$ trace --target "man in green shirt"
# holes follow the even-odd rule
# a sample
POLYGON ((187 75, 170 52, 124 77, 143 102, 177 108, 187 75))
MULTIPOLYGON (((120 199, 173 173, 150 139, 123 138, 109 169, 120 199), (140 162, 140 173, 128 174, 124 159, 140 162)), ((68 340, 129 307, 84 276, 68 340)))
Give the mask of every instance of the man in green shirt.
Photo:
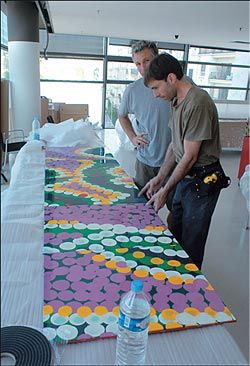
POLYGON ((153 204, 156 211, 163 207, 171 190, 177 185, 175 194, 173 199, 172 214, 173 223, 171 229, 173 234, 197 266, 201 268, 204 254, 205 246, 211 220, 221 189, 229 185, 229 179, 225 175, 219 161, 221 148, 220 144, 218 114, 215 104, 207 92, 193 85, 183 77, 183 72, 180 63, 172 56, 168 54, 162 54, 155 57, 144 76, 144 84, 152 89, 155 97, 159 97, 171 101, 172 117, 170 123, 170 127, 172 131, 172 141, 167 150, 164 162, 159 171, 158 175, 147 183, 139 194, 146 194, 149 199, 148 204, 153 204), (170 173, 175 165, 176 166, 166 183, 164 184, 165 179, 170 173))

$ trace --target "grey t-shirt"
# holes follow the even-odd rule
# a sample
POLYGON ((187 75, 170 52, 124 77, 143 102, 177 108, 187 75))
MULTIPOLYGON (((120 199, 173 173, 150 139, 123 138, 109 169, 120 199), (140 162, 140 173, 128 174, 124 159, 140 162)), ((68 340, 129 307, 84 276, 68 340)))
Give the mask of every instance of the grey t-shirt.
POLYGON ((184 140, 191 141, 202 141, 201 147, 199 152, 198 159, 194 165, 196 167, 204 165, 208 165, 219 159, 221 149, 219 131, 219 125, 217 109, 212 99, 206 91, 193 85, 182 102, 176 105, 176 99, 174 99, 171 105, 172 107, 172 117, 170 123, 170 127, 172 130, 172 138, 173 148, 177 163, 179 162, 184 154, 184 140))
POLYGON ((143 163, 152 167, 160 167, 164 160, 166 151, 171 140, 171 131, 168 125, 170 110, 170 103, 160 98, 155 98, 151 89, 145 86, 142 78, 127 86, 125 91, 119 108, 119 116, 126 116, 129 114, 134 114, 137 121, 137 129, 139 133, 146 133, 145 138, 149 141, 149 145, 141 147, 137 152, 137 159, 143 163))

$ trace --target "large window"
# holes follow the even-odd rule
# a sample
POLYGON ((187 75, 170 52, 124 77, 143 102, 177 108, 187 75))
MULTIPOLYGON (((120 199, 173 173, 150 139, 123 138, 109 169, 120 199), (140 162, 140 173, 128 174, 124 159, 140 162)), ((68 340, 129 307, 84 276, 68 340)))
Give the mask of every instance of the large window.
POLYGON ((195 47, 190 47, 188 55, 187 75, 191 77, 195 83, 208 91, 208 92, 215 101, 245 101, 247 98, 249 74, 249 53, 247 52, 232 50, 211 49, 195 47))

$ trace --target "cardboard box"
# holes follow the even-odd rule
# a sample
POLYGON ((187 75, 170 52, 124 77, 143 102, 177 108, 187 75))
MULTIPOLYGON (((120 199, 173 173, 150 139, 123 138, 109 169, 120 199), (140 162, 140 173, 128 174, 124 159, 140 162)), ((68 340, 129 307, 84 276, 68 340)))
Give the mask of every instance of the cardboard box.
POLYGON ((60 121, 64 121, 73 117, 74 121, 78 120, 82 118, 84 119, 88 117, 89 113, 88 106, 88 104, 61 104, 59 108, 59 115, 60 121))
POLYGON ((40 119, 41 126, 45 124, 46 122, 47 124, 48 108, 49 102, 48 98, 47 98, 43 96, 41 96, 41 121, 40 119))

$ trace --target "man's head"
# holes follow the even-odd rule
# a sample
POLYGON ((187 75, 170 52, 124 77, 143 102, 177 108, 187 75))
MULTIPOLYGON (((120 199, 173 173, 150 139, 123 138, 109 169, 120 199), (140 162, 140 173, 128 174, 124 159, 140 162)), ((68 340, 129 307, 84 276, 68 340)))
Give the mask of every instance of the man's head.
POLYGON ((178 60, 171 55, 166 53, 164 53, 157 56, 153 59, 144 75, 144 82, 146 86, 152 88, 153 92, 156 97, 160 97, 167 100, 171 100, 175 97, 177 93, 177 89, 176 89, 178 81, 182 79, 183 75, 183 71, 181 66, 178 60))
POLYGON ((142 77, 144 76, 145 72, 149 66, 150 63, 155 56, 158 55, 158 49, 155 43, 148 41, 142 40, 134 43, 133 43, 131 48, 133 61, 135 64, 142 77))

